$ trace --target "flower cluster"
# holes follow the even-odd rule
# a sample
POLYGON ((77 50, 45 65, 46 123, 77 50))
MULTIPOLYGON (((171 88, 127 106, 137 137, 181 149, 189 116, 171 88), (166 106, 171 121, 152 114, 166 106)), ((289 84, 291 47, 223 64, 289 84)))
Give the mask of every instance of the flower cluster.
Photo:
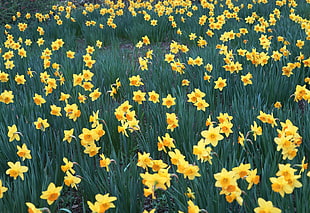
POLYGON ((240 179, 244 179, 248 182, 248 186, 247 190, 250 190, 252 188, 253 184, 258 184, 260 180, 260 176, 257 175, 257 169, 251 170, 249 169, 251 168, 250 164, 241 164, 237 167, 234 167, 231 171, 227 171, 224 167, 219 173, 214 174, 214 177, 216 180, 215 186, 221 188, 220 194, 225 194, 226 201, 230 203, 236 200, 240 206, 241 205, 243 204, 243 199, 241 196, 243 191, 239 188, 237 181, 240 179))
POLYGON ((270 180, 272 184, 271 186, 273 191, 279 193, 283 198, 285 194, 290 194, 293 192, 294 188, 298 188, 302 187, 302 183, 297 180, 302 176, 300 175, 296 175, 294 174, 296 170, 296 169, 291 168, 291 165, 289 164, 279 164, 279 170, 276 174, 277 177, 271 177, 270 180))
POLYGON ((288 158, 290 160, 292 160, 297 154, 298 149, 297 148, 301 145, 302 141, 302 137, 298 134, 298 127, 294 126, 290 120, 286 120, 286 122, 281 122, 281 124, 282 130, 278 129, 277 131, 278 133, 278 137, 274 138, 274 141, 277 145, 277 151, 283 150, 282 151, 282 156, 284 160, 288 158))
POLYGON ((118 132, 121 133, 127 137, 128 137, 128 135, 127 131, 128 129, 131 133, 135 131, 140 130, 139 124, 139 120, 136 119, 136 114, 134 110, 130 111, 130 110, 132 107, 133 106, 129 104, 129 101, 125 101, 125 102, 120 105, 120 106, 116 108, 114 114, 117 120, 121 122, 121 124, 122 125, 118 126, 118 132))

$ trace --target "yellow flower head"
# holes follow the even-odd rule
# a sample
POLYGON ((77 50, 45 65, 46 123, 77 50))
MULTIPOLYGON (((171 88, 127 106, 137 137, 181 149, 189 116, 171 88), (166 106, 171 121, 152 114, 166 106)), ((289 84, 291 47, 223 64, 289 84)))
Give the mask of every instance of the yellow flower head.
POLYGON ((68 141, 66 142, 71 143, 73 137, 74 138, 76 137, 73 135, 74 129, 73 128, 69 130, 64 130, 64 136, 63 141, 68 141))
POLYGON ((280 194, 283 198, 285 194, 290 194, 292 193, 294 188, 288 184, 288 182, 286 181, 284 176, 281 176, 277 178, 273 177, 271 177, 270 180, 272 184, 271 186, 273 191, 276 192, 280 193, 280 194))
POLYGON ((8 126, 8 131, 9 129, 7 136, 8 134, 9 140, 9 142, 12 142, 14 140, 20 141, 20 134, 22 133, 18 132, 16 125, 15 124, 12 126, 8 126))
POLYGON ((95 196, 96 200, 96 202, 94 204, 89 201, 87 203, 89 207, 92 212, 103 213, 107 211, 107 210, 111 208, 115 208, 115 206, 112 202, 118 199, 115 197, 109 197, 109 193, 108 193, 104 195, 98 194, 95 196))
POLYGON ((75 52, 71 51, 67 51, 66 53, 68 58, 73 59, 75 56, 75 52))
POLYGON ((201 132, 202 138, 203 136, 207 144, 211 144, 210 143, 214 146, 217 146, 218 142, 219 141, 225 138, 220 134, 221 129, 220 126, 216 127, 214 127, 211 125, 210 125, 208 130, 205 130, 201 132))
POLYGON ((175 113, 166 113, 166 121, 168 125, 167 128, 168 130, 175 131, 173 130, 179 126, 178 121, 178 119, 175 113))
POLYGON ((14 97, 13 92, 11 91, 3 90, 5 91, 1 93, 0 96, 0 102, 2 102, 6 104, 13 103, 14 103, 14 99, 13 101, 14 97))
POLYGON ((37 121, 34 122, 34 124, 37 130, 38 129, 44 131, 46 131, 44 130, 50 126, 48 122, 47 123, 47 119, 42 119, 40 116, 37 121))
POLYGON ((35 205, 29 202, 27 202, 25 203, 28 208, 28 212, 31 213, 40 213, 43 212, 39 209, 35 207, 35 205))
POLYGON ((77 184, 79 184, 81 182, 81 178, 77 177, 78 176, 73 176, 70 172, 66 172, 66 176, 64 177, 64 181, 65 185, 70 186, 73 188, 77 189, 76 183, 77 184))
POLYGON ((100 162, 100 167, 105 167, 108 173, 109 171, 109 166, 111 162, 111 159, 110 158, 106 158, 104 155, 105 154, 101 154, 99 155, 101 159, 100 158, 99 164, 100 162))
POLYGON ((154 90, 150 92, 148 92, 149 99, 148 100, 153 102, 154 103, 158 103, 159 101, 159 94, 157 94, 154 90))
POLYGON ((221 92, 223 89, 227 84, 226 83, 226 79, 222 79, 220 76, 214 83, 215 83, 215 85, 214 89, 219 89, 221 92))
POLYGON ((181 83, 182 86, 189 86, 190 85, 190 81, 187 79, 183 79, 181 83))
POLYGON ((246 180, 249 184, 247 190, 250 190, 252 188, 253 184, 258 184, 260 181, 260 177, 261 176, 257 175, 257 169, 256 169, 249 171, 248 176, 247 175, 246 180))
POLYGON ((252 80, 252 74, 251 73, 247 73, 247 74, 243 76, 242 74, 241 77, 241 81, 243 82, 244 86, 251 84, 252 84, 251 78, 252 80))
POLYGON ((256 121, 255 120, 253 125, 251 125, 251 131, 253 132, 254 140, 255 142, 256 140, 257 135, 262 135, 262 127, 258 126, 257 125, 256 121))
POLYGON ((188 202, 188 213, 199 213, 200 209, 199 210, 199 206, 195 205, 190 199, 188 202))
POLYGON ((60 187, 56 187, 54 183, 50 183, 46 191, 43 191, 41 196, 39 197, 42 199, 44 199, 48 201, 46 202, 50 205, 54 203, 54 201, 56 201, 60 195, 60 193, 62 189, 61 185, 60 187))
POLYGON ((92 144, 84 146, 85 148, 84 153, 88 154, 90 158, 91 157, 92 157, 96 155, 97 154, 98 154, 100 148, 101 150, 101 147, 97 147, 95 143, 90 143, 92 144))
POLYGON ((129 78, 130 84, 128 85, 133 86, 135 86, 140 87, 138 86, 144 85, 141 78, 140 79, 140 75, 136 75, 138 76, 132 76, 129 78))
POLYGON ((184 161, 185 157, 178 149, 174 149, 174 151, 169 151, 168 154, 170 158, 171 163, 174 165, 180 165, 178 164, 182 161, 184 161))
POLYGON ((272 202, 270 201, 266 201, 262 198, 258 198, 258 201, 259 207, 256 207, 254 210, 255 213, 268 212, 277 213, 281 213, 281 210, 273 206, 272 202))
POLYGON ((147 35, 146 34, 143 38, 142 36, 142 40, 143 44, 148 45, 150 44, 150 41, 147 35))
POLYGON ((7 171, 6 169, 6 174, 10 175, 9 176, 14 178, 14 181, 19 175, 23 181, 24 179, 24 174, 22 174, 28 171, 28 167, 26 166, 21 166, 20 162, 19 161, 15 163, 11 162, 9 162, 7 163, 10 168, 7 171))
POLYGON ((15 77, 15 80, 17 84, 25 84, 26 81, 24 75, 18 75, 18 73, 15 77))
POLYGON ((142 169, 147 169, 147 167, 152 167, 153 163, 151 157, 150 158, 150 153, 145 153, 144 151, 142 155, 139 151, 138 156, 138 161, 137 166, 144 168, 142 169))
POLYGON ((41 108, 42 104, 46 103, 46 101, 42 96, 37 94, 36 92, 35 95, 33 98, 33 100, 35 104, 40 106, 41 108))
POLYGON ((66 165, 61 165, 61 170, 65 173, 68 171, 70 171, 70 173, 75 174, 75 172, 73 168, 74 163, 70 161, 68 161, 68 159, 64 157, 63 160, 63 161, 65 164, 66 165))
POLYGON ((66 94, 62 92, 61 93, 59 101, 63 101, 67 102, 67 101, 70 97, 70 95, 68 94, 66 94))
POLYGON ((23 161, 26 159, 32 159, 31 153, 30 155, 31 150, 28 149, 26 145, 27 144, 23 144, 21 147, 17 145, 17 150, 18 148, 17 154, 20 158, 21 156, 23 161))
POLYGON ((146 93, 145 93, 140 90, 136 91, 133 92, 133 97, 132 99, 139 104, 142 104, 143 101, 146 101, 145 97, 146 93))
POLYGON ((4 72, 1 72, 0 70, 0 82, 8 82, 9 80, 9 74, 4 72))
POLYGON ((94 101, 97 100, 101 95, 102 94, 99 90, 99 88, 96 89, 92 92, 89 94, 89 96, 93 102, 94 101))
POLYGON ((61 113, 61 107, 57 107, 56 105, 50 105, 51 110, 50 113, 52 115, 59 116, 63 115, 61 113))
POLYGON ((82 130, 82 134, 79 135, 79 137, 81 140, 81 145, 85 146, 88 145, 92 144, 93 142, 98 140, 99 138, 99 137, 95 130, 94 129, 90 129, 84 128, 82 130))
POLYGON ((0 180, 0 199, 3 198, 3 193, 7 191, 8 189, 8 188, 3 186, 2 184, 2 180, 0 180))
POLYGON ((173 98, 169 93, 167 96, 167 97, 162 99, 163 101, 162 105, 167 106, 165 107, 169 108, 174 105, 175 105, 175 99, 177 98, 173 98))
POLYGON ((235 171, 236 177, 237 178, 239 178, 237 179, 241 178, 243 179, 247 177, 250 171, 250 166, 251 168, 250 164, 245 164, 241 163, 238 167, 234 167, 232 170, 234 173, 235 171))
POLYGON ((281 102, 277 101, 274 105, 275 108, 280 109, 282 106, 281 102))

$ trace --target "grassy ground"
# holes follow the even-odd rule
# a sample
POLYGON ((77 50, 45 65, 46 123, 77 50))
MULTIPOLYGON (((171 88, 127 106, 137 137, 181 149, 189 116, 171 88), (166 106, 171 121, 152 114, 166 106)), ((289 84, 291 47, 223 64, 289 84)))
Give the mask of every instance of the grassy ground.
POLYGON ((82 6, 76 2, 53 6, 48 13, 14 13, 15 19, 0 26, 0 54, 0 135, 0 157, 0 204, 5 212, 24 212, 30 208, 53 212, 150 212, 199 212, 258 212, 264 208, 264 201, 271 201, 274 207, 265 206, 266 210, 280 209, 284 212, 307 212, 310 192, 307 165, 310 151, 309 110, 310 23, 309 18, 310 4, 305 1, 255 1, 227 1, 137 1, 121 2, 105 1, 105 4, 86 4, 82 6), (51 182, 60 188, 51 189, 51 182), (23 167, 17 167, 18 161, 23 167))

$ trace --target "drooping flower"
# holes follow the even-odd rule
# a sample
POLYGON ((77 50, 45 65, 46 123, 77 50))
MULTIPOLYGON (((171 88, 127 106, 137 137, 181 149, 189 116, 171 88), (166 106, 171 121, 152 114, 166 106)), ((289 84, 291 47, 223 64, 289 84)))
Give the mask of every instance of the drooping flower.
POLYGON ((258 135, 262 135, 262 127, 256 125, 258 124, 254 121, 254 123, 255 124, 251 125, 251 131, 253 131, 254 141, 256 141, 257 134, 258 135))
POLYGON ((195 199, 195 194, 196 193, 192 192, 191 188, 187 187, 187 192, 184 194, 190 199, 195 199))
POLYGON ((70 161, 65 157, 64 156, 63 161, 65 164, 66 165, 61 165, 61 170, 65 173, 68 171, 70 171, 70 173, 75 174, 75 172, 73 168, 74 163, 70 161))
POLYGON ((110 158, 106 158, 104 155, 105 154, 101 154, 99 155, 101 159, 100 158, 99 164, 100 162, 100 167, 105 167, 108 173, 109 171, 109 166, 111 162, 111 159, 110 158))
POLYGON ((68 141, 66 142, 71 143, 73 137, 74 138, 75 138, 74 134, 73 136, 74 128, 73 128, 69 130, 64 130, 64 136, 63 141, 68 141))
POLYGON ((9 132, 8 130, 8 134, 7 134, 9 138, 9 142, 11 142, 15 140, 20 141, 20 134, 22 133, 18 132, 16 125, 15 124, 11 126, 8 126, 9 132))
POLYGON ((257 175, 257 169, 253 169, 255 170, 252 170, 249 172, 247 178, 246 176, 246 180, 249 184, 247 189, 250 190, 252 187, 254 183, 255 185, 259 183, 260 181, 260 177, 261 176, 257 175))
POLYGON ((66 173, 66 177, 65 175, 64 180, 65 185, 70 186, 73 188, 77 189, 76 183, 77 184, 79 184, 81 182, 81 178, 78 177, 73 175, 68 171, 66 173))

